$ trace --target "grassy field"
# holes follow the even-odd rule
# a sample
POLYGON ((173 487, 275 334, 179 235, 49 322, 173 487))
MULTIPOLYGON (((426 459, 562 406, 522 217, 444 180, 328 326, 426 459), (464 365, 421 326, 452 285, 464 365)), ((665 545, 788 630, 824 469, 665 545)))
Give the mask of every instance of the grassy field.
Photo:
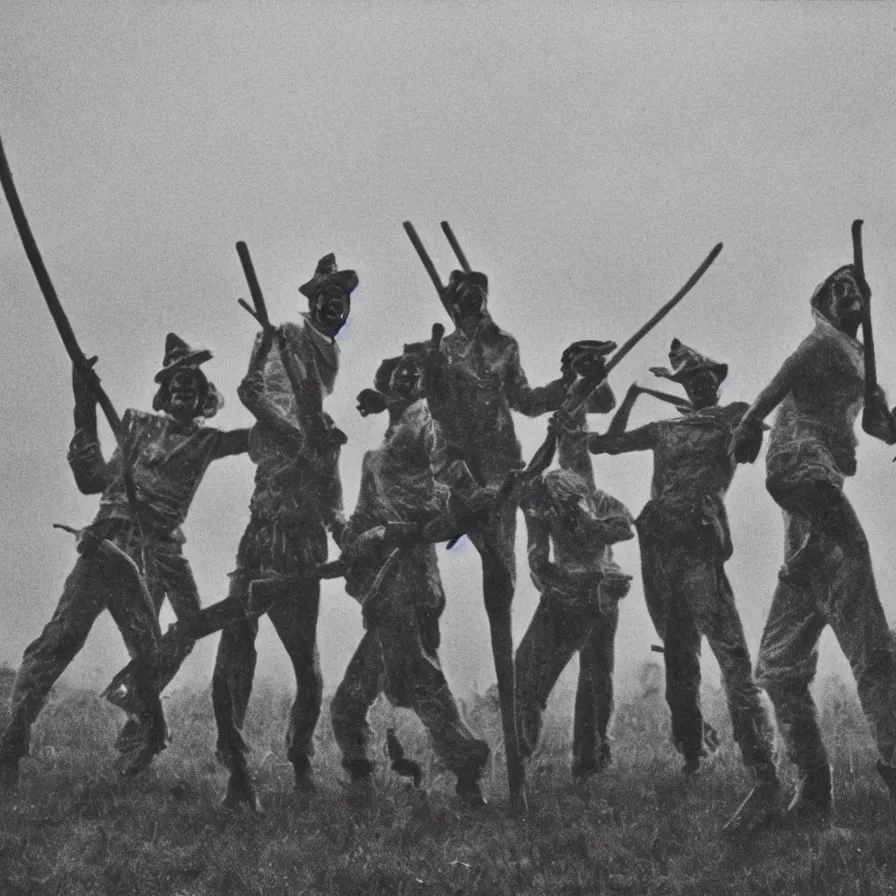
MULTIPOLYGON (((262 682, 255 691, 247 725, 264 815, 234 814, 218 808, 226 777, 212 759, 214 729, 208 693, 179 692, 165 702, 174 742, 146 775, 127 785, 114 778, 110 745, 122 720, 119 712, 86 691, 58 687, 34 731, 32 758, 25 761, 17 804, 0 806, 0 892, 5 896, 32 894, 159 894, 187 896, 259 894, 658 894, 896 894, 896 834, 890 826, 885 792, 875 776, 872 747, 854 698, 834 683, 825 691, 824 724, 835 759, 837 828, 817 835, 774 829, 745 842, 729 843, 719 838, 718 827, 748 787, 718 693, 706 694, 707 716, 722 732, 725 746, 716 761, 693 780, 685 781, 668 740, 666 713, 658 694, 649 691, 618 707, 614 727, 614 765, 587 787, 574 786, 569 777, 570 695, 552 701, 542 751, 531 770, 531 813, 520 819, 507 813, 500 754, 490 764, 486 783, 491 805, 477 812, 454 799, 452 777, 432 765, 426 735, 413 717, 378 703, 371 721, 381 740, 387 724, 395 724, 409 755, 422 760, 428 773, 420 791, 380 766, 375 801, 362 808, 349 806, 326 708, 318 729, 316 794, 294 795, 281 739, 290 696, 262 682)), ((497 706, 488 694, 465 703, 470 724, 498 744, 497 706)), ((4 711, 11 673, 0 680, 4 711)))

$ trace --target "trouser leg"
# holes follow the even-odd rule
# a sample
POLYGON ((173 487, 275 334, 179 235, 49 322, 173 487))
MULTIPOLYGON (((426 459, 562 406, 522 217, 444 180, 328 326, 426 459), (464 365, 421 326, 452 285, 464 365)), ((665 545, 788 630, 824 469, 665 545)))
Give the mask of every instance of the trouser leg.
POLYGON ((142 724, 147 743, 154 748, 163 746, 166 734, 163 711, 159 695, 159 647, 160 635, 157 616, 152 598, 142 579, 130 565, 121 560, 110 561, 111 569, 107 572, 109 584, 106 601, 107 606, 121 633, 133 661, 134 696, 137 716, 142 724))
MULTIPOLYGON (((889 766, 896 765, 896 645, 882 608, 877 590, 867 543, 864 536, 847 542, 845 561, 835 576, 831 587, 828 618, 840 646, 850 663, 856 681, 859 698, 883 762, 889 766)), ((847 502, 854 530, 861 528, 852 508, 847 502)))
POLYGON ((668 595, 668 611, 664 644, 664 656, 666 675, 666 699, 670 710, 672 735, 673 740, 689 764, 699 761, 703 739, 703 722, 700 701, 701 672, 700 667, 700 633, 685 594, 681 590, 679 577, 668 595))
POLYGON ((593 615, 572 611, 562 604, 563 597, 555 597, 545 591, 538 605, 532 620, 517 650, 515 663, 516 675, 516 712, 521 754, 525 757, 533 753, 539 740, 543 714, 549 696, 559 677, 576 651, 581 647, 593 625, 593 615))
POLYGON ((376 628, 380 646, 384 672, 384 690, 391 703, 413 709, 429 732, 435 753, 448 769, 459 775, 471 773, 477 777, 488 755, 488 745, 476 738, 464 722, 440 665, 436 650, 439 639, 437 614, 429 612, 419 612, 412 607, 398 606, 387 613, 376 628))
MULTIPOLYGON (((257 620, 245 620, 222 629, 212 680, 212 700, 217 729, 217 751, 222 760, 229 764, 235 761, 244 762, 244 756, 248 748, 242 736, 242 730, 252 688, 257 657, 255 642, 258 630, 257 620)), ((246 581, 236 575, 232 581, 230 595, 245 600, 246 581)))
POLYGON ((336 741, 342 753, 342 766, 359 775, 368 774, 373 767, 367 752, 370 728, 367 722, 367 714, 380 691, 383 683, 383 658, 377 631, 373 628, 365 633, 351 660, 330 704, 331 720, 336 741))
POLYGON ((584 773, 597 770, 609 761, 610 751, 607 733, 613 709, 613 688, 614 642, 619 616, 617 604, 608 611, 599 615, 579 652, 580 670, 575 702, 573 748, 573 773, 584 773))
MULTIPOLYGON (((827 621, 820 607, 817 583, 794 588, 782 582, 776 588, 761 640, 757 665, 757 681, 767 692, 773 704, 778 724, 789 757, 803 772, 828 765, 828 759, 819 728, 817 711, 809 689, 817 668, 819 639, 827 621)), ((785 514, 787 534, 786 550, 791 550, 804 538, 806 522, 793 515, 785 514)))
POLYGON ((102 570, 103 558, 81 555, 66 580, 61 597, 52 618, 43 631, 26 649, 14 683, 11 696, 9 721, 0 741, 0 760, 16 760, 28 753, 31 727, 44 705, 52 687, 82 647, 94 622, 105 606, 107 593, 102 570))
POLYGON ((740 747, 745 764, 764 779, 775 778, 774 737, 771 723, 752 672, 749 651, 730 585, 721 564, 708 559, 703 562, 694 564, 686 579, 687 590, 700 632, 706 637, 719 665, 733 728, 734 739, 740 747))
POLYGON ((273 605, 268 614, 286 650, 292 664, 296 681, 296 695, 292 706, 287 737, 287 757, 294 765, 307 764, 309 757, 314 754, 313 735, 321 710, 323 683, 316 640, 320 595, 319 581, 304 586, 273 605))

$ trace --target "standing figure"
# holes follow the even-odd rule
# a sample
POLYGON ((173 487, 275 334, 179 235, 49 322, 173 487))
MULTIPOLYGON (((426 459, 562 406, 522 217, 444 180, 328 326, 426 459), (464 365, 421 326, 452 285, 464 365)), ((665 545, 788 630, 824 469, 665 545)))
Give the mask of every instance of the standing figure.
POLYGON ((447 488, 436 480, 438 434, 421 389, 423 356, 427 344, 406 345, 404 355, 383 361, 374 381, 380 398, 366 390, 359 396, 361 413, 387 408, 390 422, 382 446, 365 454, 358 503, 345 531, 343 556, 348 559, 347 590, 362 602, 365 632, 331 703, 333 730, 343 756, 342 763, 354 781, 368 782, 373 768, 369 758, 367 712, 382 690, 393 705, 412 709, 428 729, 438 758, 457 778, 457 794, 472 804, 483 803, 478 781, 490 751, 486 742, 476 738, 463 721, 438 659, 439 619, 446 605, 433 541, 454 531, 447 488))
MULTIPOLYGON (((466 503, 463 513, 487 509, 510 472, 523 466, 521 447, 515 434, 511 410, 533 417, 558 409, 575 374, 565 369, 562 376, 541 388, 531 388, 520 364, 519 348, 515 338, 494 324, 487 307, 488 280, 484 273, 453 271, 441 300, 451 315, 456 328, 442 340, 437 364, 433 365, 431 386, 427 391, 429 407, 445 438, 453 462, 445 467, 445 480, 456 500, 466 503)), ((498 665, 499 691, 507 693, 513 682, 504 680, 508 672, 512 676, 512 644, 497 644, 494 637, 507 638, 511 629, 511 610, 516 578, 515 545, 516 505, 508 500, 495 513, 487 514, 487 521, 469 528, 469 537, 481 556, 485 607, 492 625, 493 649, 511 660, 510 669, 498 665)), ((516 739, 506 708, 502 706, 505 744, 512 737, 514 748, 516 739)), ((518 759, 507 746, 508 764, 518 759)), ((512 799, 520 800, 522 792, 510 794, 512 799)), ((511 777, 517 776, 520 768, 512 768, 511 777)))
MULTIPOLYGON (((673 739, 685 758, 684 772, 693 773, 699 769, 704 736, 699 690, 701 637, 705 635, 719 663, 735 739, 756 782, 747 799, 725 826, 726 832, 744 831, 764 822, 776 813, 780 787, 775 765, 772 725, 751 670, 749 651, 724 565, 733 552, 724 501, 736 468, 728 450, 732 430, 747 408, 745 403, 718 406, 718 388, 727 375, 727 365, 713 361, 675 339, 669 353, 672 369, 652 368, 653 373, 682 385, 692 407, 676 419, 657 421, 625 433, 589 436, 589 451, 610 454, 650 450, 654 457, 651 498, 636 521, 640 544, 645 597, 652 619, 665 645, 666 695, 671 714, 673 739)), ((619 411, 623 428, 640 389, 632 386, 619 411)))
MULTIPOLYGON (((166 537, 154 536, 151 549, 143 548, 144 575, 157 618, 166 596, 180 624, 172 627, 159 641, 159 666, 158 687, 160 694, 173 679, 196 643, 190 628, 201 606, 198 590, 189 561, 183 556, 182 547, 186 539, 179 527, 166 537)), ((213 356, 210 351, 193 349, 171 332, 167 337, 163 367, 154 380, 161 385, 152 403, 155 411, 166 408, 171 390, 196 389, 200 393, 201 417, 210 418, 223 406, 223 399, 215 387, 209 383, 199 367, 213 356)), ((165 454, 169 462, 176 453, 193 452, 198 462, 178 473, 182 477, 192 477, 194 494, 208 461, 248 451, 249 428, 219 434, 219 443, 205 461, 190 443, 201 439, 210 444, 211 437, 203 434, 219 432, 205 427, 198 435, 201 421, 197 418, 189 427, 169 432, 167 442, 154 449, 157 463, 165 454)), ((137 661, 133 660, 115 675, 103 694, 110 702, 129 713, 130 717, 119 736, 115 747, 127 753, 141 737, 139 729, 136 672, 137 661)), ((100 484, 111 468, 105 470, 97 442, 90 435, 77 463, 88 470, 94 485, 100 484)))
MULTIPOLYGON (((250 521, 238 547, 236 569, 231 575, 230 595, 248 602, 252 581, 278 577, 280 594, 267 612, 292 662, 297 688, 287 735, 287 757, 294 767, 297 789, 310 789, 314 730, 321 710, 322 684, 316 638, 320 596, 320 580, 309 574, 327 559, 327 529, 339 545, 345 525, 337 457, 346 437, 323 411, 321 402, 332 392, 340 361, 335 337, 350 315, 350 295, 359 282, 354 270, 339 271, 332 253, 320 260, 313 278, 298 289, 310 302, 302 324, 289 323, 263 332, 256 339, 248 371, 239 388, 239 397, 257 419, 250 438, 249 456, 257 465, 254 491, 250 504, 250 521)), ((245 758, 247 748, 241 733, 250 696, 256 662, 257 618, 252 618, 223 629, 213 675, 212 696, 218 732, 217 757, 231 771, 224 804, 258 806, 245 758)))
POLYGON ((81 649, 96 618, 105 608, 110 611, 134 660, 131 679, 133 720, 120 769, 125 776, 139 773, 166 744, 166 731, 160 700, 158 605, 166 593, 180 618, 186 620, 199 610, 199 600, 189 564, 182 555, 183 534, 180 529, 204 472, 213 460, 248 450, 248 430, 224 432, 201 425, 201 418, 213 416, 220 404, 220 395, 197 366, 212 356, 207 350, 195 350, 171 333, 166 340, 164 367, 155 377, 159 385, 151 414, 128 408, 122 419, 122 442, 108 463, 104 460, 97 433, 96 398, 87 373, 74 368, 75 432, 67 455, 79 489, 86 494, 102 493, 98 515, 82 534, 79 544, 80 556, 68 578, 53 617, 39 637, 26 650, 12 690, 10 720, 0 739, 0 768, 4 782, 15 785, 20 758, 28 753, 30 730, 55 682, 81 649), (133 504, 126 491, 122 448, 134 488, 133 504), (140 576, 141 568, 151 584, 152 596, 140 576))
MULTIPOLYGON (((856 338, 865 300, 852 264, 837 269, 814 292, 811 303, 815 326, 744 415, 734 435, 733 452, 739 462, 756 460, 761 440, 756 438, 756 427, 775 407, 779 408, 769 439, 766 461, 766 488, 785 514, 785 558, 760 646, 756 675, 772 700, 789 757, 799 769, 799 784, 786 814, 789 820, 823 825, 829 822, 833 805, 831 769, 819 728, 816 708, 809 690, 817 668, 818 642, 824 628, 830 625, 853 670, 861 703, 881 755, 877 767, 893 799, 896 795, 896 646, 878 597, 867 540, 852 505, 843 492, 844 478, 857 470, 854 425, 864 398, 864 348, 856 338)), ((865 404, 862 421, 864 431, 888 444, 896 444, 896 423, 882 391, 876 388, 873 401, 865 404)))
MULTIPOLYGON (((567 421, 573 428, 555 427, 558 437, 557 455, 560 469, 548 472, 525 488, 521 499, 527 525, 530 572, 542 598, 515 656, 517 720, 523 757, 530 757, 537 743, 541 724, 541 716, 554 685, 575 652, 579 651, 579 676, 575 702, 572 773, 580 779, 601 771, 610 761, 611 752, 607 732, 613 709, 614 638, 618 624, 618 601, 627 594, 631 577, 624 574, 613 561, 611 544, 634 537, 631 515, 621 503, 596 488, 592 464, 587 448, 587 411, 608 413, 616 403, 608 383, 602 383, 589 404, 567 421), (551 542, 555 558, 550 562, 551 542)), ((615 348, 615 343, 583 343, 566 351, 565 359, 579 375, 595 378, 599 372, 594 362, 615 348)))

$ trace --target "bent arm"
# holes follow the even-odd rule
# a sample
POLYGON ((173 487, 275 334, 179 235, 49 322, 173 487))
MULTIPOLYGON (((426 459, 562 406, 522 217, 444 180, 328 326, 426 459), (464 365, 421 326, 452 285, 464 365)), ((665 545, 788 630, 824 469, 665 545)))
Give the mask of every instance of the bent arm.
POLYGON ((741 426, 761 423, 781 402, 793 388, 801 372, 807 364, 811 363, 813 354, 808 344, 804 342, 793 354, 786 359, 767 387, 762 390, 741 419, 741 426))
POLYGON ((275 432, 290 437, 294 442, 303 440, 302 430, 286 417, 271 399, 265 381, 265 364, 273 342, 273 334, 265 331, 257 338, 251 357, 248 371, 238 388, 238 396, 243 404, 258 421, 275 432))
POLYGON ((247 427, 228 431, 219 431, 216 445, 213 454, 212 459, 218 459, 229 456, 241 454, 247 452, 249 448, 249 438, 251 430, 247 427))
POLYGON ((550 560, 550 549, 549 528, 546 522, 535 514, 525 513, 528 545, 527 553, 531 577, 534 584, 539 591, 543 590, 546 580, 549 576, 551 567, 550 560))
POLYGON ((527 416, 536 417, 557 409, 561 404, 566 394, 568 382, 567 378, 561 377, 542 387, 531 387, 521 365, 518 345, 514 342, 510 349, 507 373, 507 396, 510 407, 514 410, 527 416))
MULTIPOLYGON (((588 439, 588 450, 592 453, 618 454, 639 451, 651 450, 655 448, 658 440, 658 423, 651 423, 636 429, 615 435, 609 432, 605 435, 595 434, 590 435, 588 439)), ((620 412, 624 409, 620 408, 620 412)))

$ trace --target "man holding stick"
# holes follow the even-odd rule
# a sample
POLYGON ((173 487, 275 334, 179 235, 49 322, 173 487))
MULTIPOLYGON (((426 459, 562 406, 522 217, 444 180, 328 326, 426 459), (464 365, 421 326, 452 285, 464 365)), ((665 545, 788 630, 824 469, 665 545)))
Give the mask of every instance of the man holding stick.
POLYGON ((439 621, 445 602, 434 542, 456 530, 448 490, 434 477, 440 461, 438 428, 428 410, 423 383, 426 356, 432 352, 432 343, 407 344, 401 356, 384 360, 375 376, 376 394, 366 389, 359 397, 362 414, 388 409, 389 423, 382 446, 365 453, 359 500, 346 529, 343 557, 348 559, 347 590, 362 602, 365 633, 331 702, 332 727, 343 756, 342 764, 362 793, 369 784, 373 766, 368 753, 367 712, 382 690, 393 705, 412 709, 428 729, 437 756, 457 778, 456 793, 469 804, 483 804, 478 781, 489 754, 488 744, 474 735, 464 723, 438 659, 439 621))
POLYGON ((785 816, 789 821, 821 827, 829 823, 833 806, 831 767, 821 736, 815 704, 808 689, 817 668, 819 637, 830 624, 854 671, 859 698, 880 752, 878 768, 892 799, 896 801, 896 647, 876 589, 868 543, 854 509, 843 492, 844 478, 856 474, 856 440, 853 427, 864 397, 863 430, 888 444, 896 444, 896 420, 869 369, 870 327, 863 325, 864 347, 856 337, 871 298, 856 251, 857 264, 840 267, 815 289, 811 302, 815 326, 743 416, 733 438, 732 450, 737 462, 753 462, 759 451, 754 429, 776 406, 779 410, 770 435, 766 461, 768 491, 785 513, 785 558, 760 645, 756 676, 771 697, 789 757, 799 769, 799 784, 785 816))
POLYGON ((132 655, 130 708, 136 718, 119 744, 124 754, 120 768, 123 775, 133 775, 145 768, 165 746, 166 730, 159 697, 160 677, 158 606, 166 593, 180 618, 187 622, 200 609, 195 583, 181 549, 184 539, 180 529, 205 469, 216 459, 248 450, 248 430, 225 432, 201 426, 200 418, 214 415, 222 399, 197 366, 212 356, 207 350, 194 350, 173 334, 168 334, 164 365, 156 378, 159 385, 151 414, 128 409, 121 420, 119 445, 110 463, 103 459, 97 433, 96 394, 88 371, 74 367, 75 429, 68 456, 79 489, 86 494, 102 493, 100 511, 78 541, 80 556, 66 583, 55 613, 41 635, 26 649, 12 693, 10 720, 0 740, 0 768, 6 782, 14 782, 21 756, 27 755, 30 730, 53 685, 81 649, 97 616, 106 608, 112 614, 132 655), (145 571, 152 593, 144 586, 139 569, 145 571), (128 496, 125 467, 135 494, 128 496))
MULTIPOLYGON (((488 510, 511 471, 523 467, 521 448, 515 434, 511 410, 535 417, 559 408, 575 375, 570 366, 561 371, 561 376, 540 389, 531 387, 522 368, 517 340, 494 323, 487 306, 488 280, 484 273, 454 270, 441 298, 456 328, 444 338, 432 372, 433 381, 427 393, 432 415, 439 424, 455 461, 445 467, 446 482, 464 506, 462 515, 488 510)), ((516 529, 516 504, 508 500, 468 532, 482 559, 484 599, 494 635, 510 635, 510 617, 516 579, 515 537, 516 529)), ((512 801, 521 799, 522 772, 511 719, 504 718, 504 734, 512 801)), ((499 645, 495 655, 506 656, 507 669, 499 669, 499 676, 510 675, 510 684, 499 679, 499 690, 512 694, 512 643, 499 645)))
MULTIPOLYGON (((575 652, 579 652, 579 677, 575 703, 572 771, 575 778, 586 778, 602 770, 611 759, 607 733, 613 707, 614 640, 619 616, 617 602, 627 594, 631 578, 614 563, 611 544, 634 537, 632 516, 621 503, 596 487, 587 445, 587 422, 585 406, 572 417, 574 428, 557 432, 558 469, 537 477, 521 489, 521 504, 527 524, 529 565, 532 578, 542 597, 516 653, 516 712, 522 754, 528 758, 537 747, 542 714, 554 685, 575 652)), ((616 344, 589 342, 566 352, 568 361, 585 376, 595 376, 594 360, 614 351, 616 344)), ((588 410, 607 413, 616 403, 606 380, 595 392, 588 410)), ((558 430, 560 418, 550 425, 558 430)))
POLYGON ((746 408, 745 402, 719 407, 718 388, 727 375, 727 364, 718 363, 675 339, 669 353, 672 369, 652 368, 653 373, 683 385, 691 407, 678 419, 659 421, 625 432, 628 415, 638 394, 637 386, 630 391, 606 435, 589 435, 588 447, 592 453, 607 454, 652 450, 654 465, 650 500, 636 521, 640 543, 645 596, 652 619, 664 643, 667 701, 671 711, 673 740, 685 758, 684 773, 698 771, 704 742, 704 727, 700 705, 700 640, 705 635, 719 663, 735 736, 745 763, 757 781, 748 798, 724 827, 727 833, 741 832, 763 823, 775 814, 780 787, 775 766, 772 726, 752 674, 748 648, 724 565, 733 552, 724 501, 736 468, 728 454, 729 435, 746 408))
MULTIPOLYGON (((338 270, 334 254, 320 259, 313 278, 299 288, 310 304, 301 326, 290 322, 274 329, 267 320, 246 249, 241 253, 263 330, 256 339, 247 374, 239 388, 239 397, 256 418, 248 453, 257 466, 250 521, 237 551, 237 568, 231 575, 231 595, 248 603, 251 583, 263 579, 275 579, 264 587, 274 595, 268 614, 292 662, 297 688, 287 735, 287 757, 294 767, 297 790, 310 788, 313 735, 321 708, 322 686, 316 638, 320 596, 319 579, 309 574, 327 560, 327 529, 340 545, 345 524, 337 457, 346 437, 323 411, 322 402, 332 391, 340 362, 335 337, 350 315, 350 295, 359 282, 354 270, 338 270)), ((249 618, 223 629, 213 676, 212 696, 218 731, 217 755, 230 771, 225 806, 258 806, 245 755, 247 748, 241 733, 251 691, 256 659, 257 618, 249 618)))

